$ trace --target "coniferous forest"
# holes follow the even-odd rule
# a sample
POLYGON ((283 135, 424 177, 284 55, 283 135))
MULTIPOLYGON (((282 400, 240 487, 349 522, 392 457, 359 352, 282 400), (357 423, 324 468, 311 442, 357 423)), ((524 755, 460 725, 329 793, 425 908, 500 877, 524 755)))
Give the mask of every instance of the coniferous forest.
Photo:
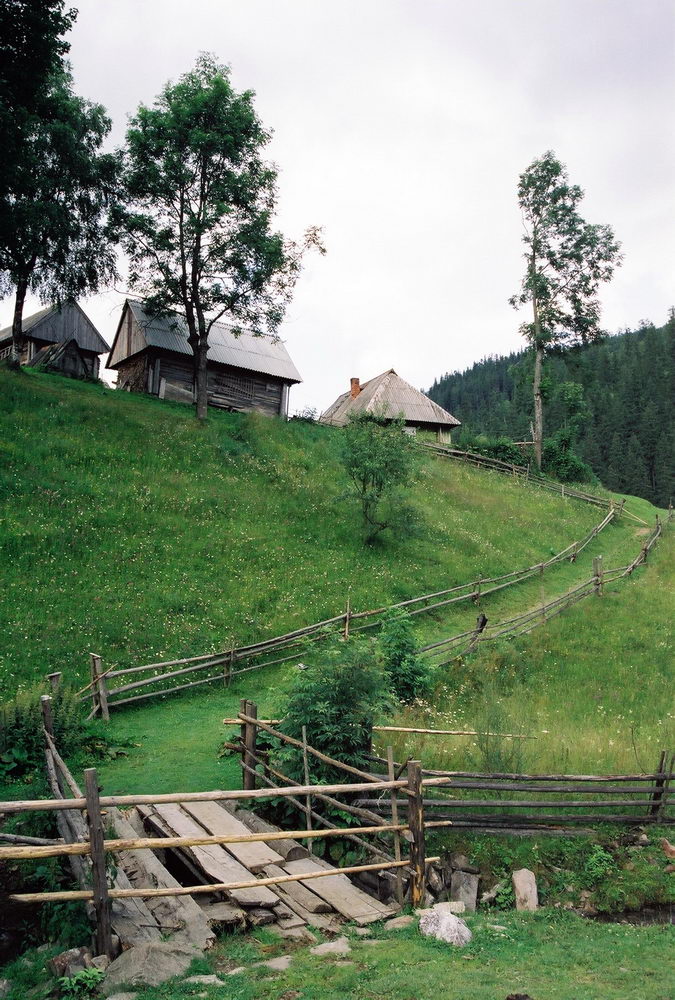
MULTIPOLYGON (((616 491, 641 496, 660 506, 667 506, 675 491, 675 311, 671 308, 667 322, 661 328, 644 321, 637 330, 614 335, 595 345, 554 353, 547 358, 545 372, 545 435, 548 440, 557 438, 569 441, 575 452, 587 463, 605 486, 616 491)), ((445 374, 428 389, 428 395, 463 422, 456 440, 459 445, 478 435, 505 436, 517 441, 531 440, 532 398, 532 352, 526 351, 484 359, 462 373, 445 374)))

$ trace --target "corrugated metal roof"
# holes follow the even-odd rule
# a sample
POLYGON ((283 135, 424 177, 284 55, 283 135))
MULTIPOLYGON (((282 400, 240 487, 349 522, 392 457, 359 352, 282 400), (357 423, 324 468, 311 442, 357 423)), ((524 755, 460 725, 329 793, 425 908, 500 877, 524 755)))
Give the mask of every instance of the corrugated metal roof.
MULTIPOLYGON (((53 343, 57 343, 74 338, 81 350, 93 352, 99 354, 110 351, 110 347, 103 339, 94 325, 77 303, 63 303, 60 308, 56 305, 50 305, 22 320, 22 330, 25 336, 29 334, 38 339, 53 343)), ((11 340, 12 330, 11 326, 0 331, 0 343, 11 340)))
POLYGON ((461 422, 400 377, 392 368, 362 385, 359 394, 353 399, 350 392, 343 394, 321 415, 320 422, 340 426, 347 424, 350 415, 362 412, 384 414, 393 418, 402 417, 407 423, 441 425, 450 427, 459 426, 461 422))
MULTIPOLYGON (((266 335, 257 336, 245 330, 237 336, 230 325, 216 322, 210 330, 207 359, 214 362, 278 377, 292 383, 302 382, 301 378, 282 341, 266 335)), ((170 317, 151 317, 144 310, 140 302, 127 300, 137 322, 143 329, 148 346, 158 347, 192 357, 193 352, 188 342, 187 322, 178 312, 170 317)))

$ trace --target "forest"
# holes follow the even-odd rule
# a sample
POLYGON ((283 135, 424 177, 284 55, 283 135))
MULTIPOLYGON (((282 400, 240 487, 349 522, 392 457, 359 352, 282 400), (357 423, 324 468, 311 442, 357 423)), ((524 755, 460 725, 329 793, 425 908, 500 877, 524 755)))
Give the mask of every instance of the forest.
MULTIPOLYGON (((543 379, 545 438, 566 440, 608 489, 640 496, 660 506, 667 506, 675 491, 675 308, 671 308, 667 322, 659 328, 644 320, 638 329, 607 337, 598 344, 548 354, 543 379)), ((427 395, 462 420, 462 428, 454 442, 467 445, 479 435, 504 436, 516 441, 531 441, 532 397, 532 352, 527 350, 500 357, 488 357, 463 372, 447 373, 434 382, 427 395)))

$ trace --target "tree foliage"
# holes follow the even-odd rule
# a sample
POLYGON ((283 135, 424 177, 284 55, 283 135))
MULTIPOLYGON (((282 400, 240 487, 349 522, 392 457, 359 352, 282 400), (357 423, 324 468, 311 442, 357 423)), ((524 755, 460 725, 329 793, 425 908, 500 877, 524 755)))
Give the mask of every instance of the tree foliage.
MULTIPOLYGON (((372 726, 387 697, 386 678, 377 658, 374 641, 350 639, 312 650, 313 665, 297 673, 285 707, 282 729, 288 735, 300 740, 305 725, 308 744, 337 760, 359 767, 366 765, 366 754, 370 751, 372 726)), ((335 780, 335 769, 312 758, 311 769, 314 780, 335 780)), ((298 753, 289 751, 285 755, 295 777, 301 777, 302 760, 298 753)))
POLYGON ((271 138, 255 111, 252 91, 237 92, 231 84, 229 69, 208 55, 201 55, 194 68, 175 83, 168 83, 151 108, 141 105, 128 128, 124 158, 127 207, 121 214, 131 266, 130 282, 144 292, 149 310, 161 314, 177 309, 186 316, 189 343, 194 353, 198 417, 206 417, 208 337, 214 323, 225 317, 239 331, 242 324, 257 334, 276 333, 299 274, 304 251, 310 246, 321 247, 317 229, 308 230, 301 244, 286 239, 273 225, 277 194, 277 169, 261 155, 271 138))
POLYGON ((397 527, 404 530, 411 517, 411 511, 406 503, 404 490, 413 480, 415 466, 412 440, 404 431, 403 419, 393 420, 385 416, 363 412, 351 416, 344 432, 343 462, 355 495, 360 503, 365 530, 365 542, 370 545, 384 529, 397 527))
POLYGON ((398 700, 408 703, 427 694, 430 680, 428 670, 417 653, 418 644, 409 614, 399 610, 391 613, 382 626, 379 637, 379 646, 391 690, 398 700))
POLYGON ((590 343, 600 338, 598 289, 601 283, 608 281, 621 261, 620 248, 609 225, 588 224, 577 211, 584 194, 579 186, 570 184, 565 168, 549 150, 529 166, 519 179, 518 200, 522 215, 525 270, 520 291, 509 300, 516 309, 527 304, 532 306, 532 321, 524 323, 521 329, 533 348, 535 360, 533 387, 534 409, 534 444, 537 463, 541 468, 542 455, 543 423, 541 380, 544 354, 549 348, 590 343))

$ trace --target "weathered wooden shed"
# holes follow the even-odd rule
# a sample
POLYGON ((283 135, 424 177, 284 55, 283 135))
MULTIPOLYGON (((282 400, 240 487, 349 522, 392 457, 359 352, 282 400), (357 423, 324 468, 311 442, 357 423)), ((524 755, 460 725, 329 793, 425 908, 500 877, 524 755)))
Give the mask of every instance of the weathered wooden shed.
MULTIPOLYGON (((226 323, 215 323, 211 329, 207 359, 208 371, 208 405, 234 411, 255 410, 271 415, 287 416, 290 386, 302 380, 283 343, 271 336, 258 336, 246 331, 238 335, 226 323)), ((185 319, 177 313, 161 318, 147 314, 141 302, 129 299, 125 302, 108 361, 108 367, 118 372, 117 388, 133 392, 145 392, 167 399, 191 403, 194 399, 194 362, 185 319)))
POLYGON ((361 385, 359 378, 351 378, 349 391, 339 396, 335 401, 320 417, 320 422, 336 426, 345 426, 352 414, 367 412, 394 419, 403 418, 406 431, 413 434, 419 429, 435 432, 439 441, 449 442, 452 428, 460 425, 460 421, 399 376, 393 368, 361 385))
MULTIPOLYGON (((51 305, 22 320, 23 341, 20 362, 27 365, 45 348, 55 345, 65 346, 74 341, 85 370, 82 374, 86 377, 98 378, 100 367, 100 355, 111 349, 77 302, 67 302, 60 305, 51 305)), ((75 354, 72 345, 65 350, 51 353, 50 370, 62 371, 62 364, 66 364, 71 368, 80 366, 74 360, 75 354)), ((0 359, 10 356, 12 351, 12 327, 0 330, 0 359)), ((75 374, 69 370, 65 374, 75 374)))

